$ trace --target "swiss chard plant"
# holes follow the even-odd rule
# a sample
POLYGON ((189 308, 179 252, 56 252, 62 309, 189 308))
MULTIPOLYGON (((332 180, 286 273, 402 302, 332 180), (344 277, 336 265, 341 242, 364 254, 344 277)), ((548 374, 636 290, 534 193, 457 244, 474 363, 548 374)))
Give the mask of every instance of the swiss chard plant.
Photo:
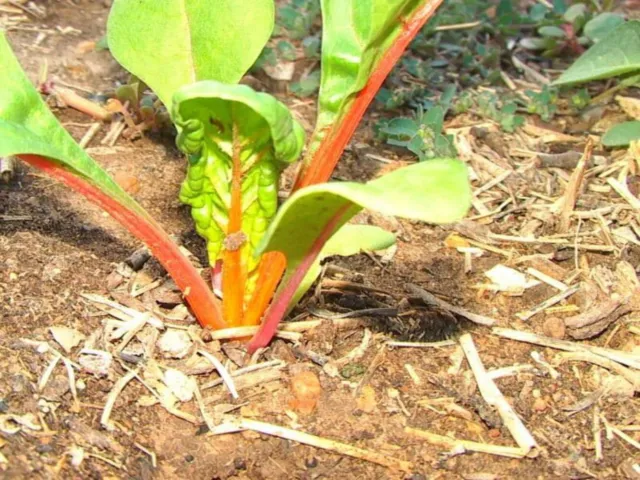
POLYGON ((23 73, 2 33, 0 44, 0 156, 16 156, 52 175, 106 210, 148 246, 176 282, 201 325, 214 329, 243 325, 263 325, 248 346, 251 351, 268 344, 281 320, 316 278, 322 257, 388 247, 394 236, 375 227, 345 224, 363 208, 431 223, 449 223, 465 215, 470 201, 466 167, 456 159, 440 158, 402 168, 365 184, 346 182, 326 183, 368 106, 405 47, 439 5, 439 0, 322 0, 322 63, 317 125, 300 165, 293 192, 281 206, 278 200, 279 175, 285 167, 298 160, 304 147, 304 132, 285 105, 269 95, 236 83, 253 64, 273 32, 274 0, 221 1, 189 0, 115 0, 108 21, 108 43, 111 53, 132 75, 151 88, 166 108, 178 132, 177 144, 188 160, 187 174, 179 199, 190 206, 197 232, 205 239, 214 281, 221 286, 221 302, 163 229, 82 150, 56 120, 23 73))

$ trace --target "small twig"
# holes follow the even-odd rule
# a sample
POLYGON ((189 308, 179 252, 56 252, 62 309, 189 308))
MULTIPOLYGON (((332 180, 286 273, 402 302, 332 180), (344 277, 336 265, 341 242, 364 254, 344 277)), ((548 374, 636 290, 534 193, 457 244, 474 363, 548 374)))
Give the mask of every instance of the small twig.
POLYGON ((526 271, 528 274, 537 279, 561 291, 565 291, 569 288, 566 284, 547 275, 534 268, 530 267, 526 271))
MULTIPOLYGON (((244 338, 253 336, 259 330, 259 326, 246 326, 244 327, 234 327, 211 331, 210 334, 212 340, 218 340, 238 338, 244 338)), ((281 329, 276 331, 275 336, 296 343, 298 343, 302 337, 300 333, 294 332, 288 332, 281 329)))
POLYGON ((88 451, 87 456, 91 458, 95 458, 104 462, 108 464, 117 469, 126 471, 126 467, 120 462, 115 461, 108 458, 102 455, 97 454, 89 452, 88 451))
POLYGON ((640 374, 634 372, 607 358, 587 351, 576 351, 557 355, 555 363, 563 363, 567 361, 584 361, 601 367, 609 370, 621 376, 631 383, 636 392, 640 392, 640 374))
POLYGON ((408 284, 407 287, 413 294, 419 296, 422 301, 427 305, 437 306, 438 307, 465 318, 470 321, 481 325, 490 326, 497 322, 492 318, 470 312, 468 310, 452 305, 447 302, 436 297, 432 294, 421 288, 416 285, 408 284))
POLYGON ((146 313, 138 314, 136 318, 130 323, 130 327, 126 334, 123 336, 122 340, 116 349, 116 353, 120 353, 137 334, 144 328, 147 323, 148 318, 150 318, 150 313, 146 313))
POLYGON ((129 370, 126 374, 119 379, 114 385, 107 398, 100 421, 101 425, 106 429, 111 431, 115 428, 109 420, 113 407, 118 396, 130 381, 137 376, 137 370, 129 370))
POLYGON ((47 367, 44 372, 38 384, 38 392, 42 392, 46 386, 51 375, 52 375, 53 371, 62 357, 61 355, 57 354, 52 360, 47 367))
POLYGON ((562 233, 566 233, 569 229, 571 219, 584 177, 587 166, 591 160, 593 149, 593 141, 589 138, 587 141, 584 152, 571 176, 562 199, 562 208, 560 214, 560 222, 559 229, 562 233))
POLYGON ((149 456, 151 460, 151 464, 154 469, 157 468, 157 458, 156 453, 149 449, 134 441, 133 445, 140 450, 149 456))
POLYGON ((465 451, 490 454, 515 458, 525 458, 527 455, 527 451, 517 447, 500 446, 470 441, 451 438, 423 430, 409 427, 405 427, 404 432, 425 440, 432 444, 455 450, 461 449, 465 451))
POLYGON ((95 122, 97 123, 93 123, 78 143, 80 147, 85 148, 94 137, 101 128, 101 123, 95 122))
POLYGON ((635 448, 640 450, 640 442, 638 442, 622 431, 614 426, 610 424, 606 418, 601 414, 601 418, 607 429, 609 431, 616 435, 631 445, 635 448))
POLYGON ((72 395, 73 401, 73 411, 78 412, 80 411, 80 405, 77 394, 75 374, 71 362, 64 357, 61 357, 67 372, 69 387, 72 395))
POLYGON ((218 372, 223 382, 231 394, 234 399, 240 398, 239 396, 232 377, 222 363, 213 355, 203 349, 199 349, 198 353, 203 356, 212 363, 218 372))
MULTIPOLYGON (((327 320, 310 320, 306 321, 287 322, 280 324, 275 336, 295 342, 298 342, 301 338, 299 334, 313 329, 327 322, 327 320)), ((258 331, 259 327, 249 326, 247 327, 236 327, 211 331, 210 333, 212 340, 217 340, 248 337, 253 335, 258 331)), ((330 320, 331 324, 338 330, 345 330, 357 328, 368 322, 364 319, 356 318, 341 318, 330 320)))
POLYGON ((592 431, 594 438, 595 462, 598 463, 603 460, 602 445, 601 429, 600 424, 600 414, 599 407, 595 404, 593 412, 593 424, 592 431))
POLYGON ((487 375, 493 380, 494 380, 511 376, 516 375, 519 373, 529 371, 535 370, 535 366, 528 364, 524 364, 522 365, 514 365, 512 366, 499 368, 487 371, 487 375))
POLYGON ((206 405, 203 398, 201 391, 195 379, 191 379, 193 385, 193 389, 196 400, 202 416, 205 423, 211 432, 215 428, 215 424, 210 416, 206 410, 206 405))
POLYGON ((533 308, 527 311, 517 313, 516 316, 520 319, 524 321, 528 320, 539 313, 556 304, 575 293, 581 288, 579 284, 568 288, 549 298, 533 308))
POLYGON ((482 396, 487 403, 495 408, 509 431, 518 445, 527 456, 534 457, 537 455, 537 443, 488 374, 480 358, 470 334, 465 334, 460 337, 459 342, 464 352, 471 369, 475 377, 479 389, 482 396))
POLYGON ((331 451, 381 465, 387 467, 407 472, 412 471, 413 467, 412 463, 387 456, 374 451, 363 449, 339 442, 279 426, 259 421, 241 418, 230 419, 212 430, 211 434, 215 435, 223 434, 245 430, 250 430, 269 435, 275 436, 307 445, 331 451))
POLYGON ((459 24, 442 25, 438 26, 434 29, 437 31, 443 31, 458 30, 469 29, 474 28, 481 25, 483 23, 480 21, 472 21, 474 22, 458 23, 459 24))
POLYGON ((456 345, 456 342, 452 340, 443 340, 445 341, 433 342, 417 342, 395 341, 390 341, 384 342, 388 347, 411 348, 438 348, 448 346, 452 346, 456 345))
POLYGON ((612 177, 608 177, 607 181, 616 192, 625 200, 629 203, 634 210, 640 210, 640 200, 632 194, 629 190, 627 185, 620 182, 612 177))
POLYGON ((362 377, 359 382, 353 393, 354 398, 358 396, 361 390, 370 380, 372 376, 379 366, 383 363, 386 356, 387 347, 384 343, 379 349, 375 356, 367 368, 367 369, 362 377))
POLYGON ((586 351, 607 358, 624 365, 638 369, 640 369, 640 356, 612 349, 588 345, 564 340, 560 340, 535 334, 528 332, 497 327, 494 327, 491 333, 495 335, 513 340, 554 348, 560 350, 574 352, 582 352, 586 351))
MULTIPOLYGON (((238 377, 242 375, 265 369, 274 368, 281 369, 287 364, 281 360, 272 360, 269 361, 252 365, 233 371, 229 372, 231 377, 238 377)), ((221 378, 205 384, 200 389, 205 390, 222 384, 223 382, 222 378, 221 378)))

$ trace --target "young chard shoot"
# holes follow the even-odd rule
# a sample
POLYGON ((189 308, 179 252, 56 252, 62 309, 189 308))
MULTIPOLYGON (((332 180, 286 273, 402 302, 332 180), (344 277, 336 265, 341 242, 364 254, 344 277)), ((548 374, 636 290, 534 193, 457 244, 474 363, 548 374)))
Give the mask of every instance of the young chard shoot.
POLYGON ((263 324, 249 346, 250 351, 268 344, 278 324, 316 278, 322 257, 388 247, 394 236, 375 227, 345 224, 362 208, 376 209, 386 214, 435 223, 448 223, 463 217, 471 202, 466 167, 455 159, 440 158, 402 168, 366 184, 326 183, 367 107, 407 45, 442 0, 321 0, 323 26, 321 80, 317 126, 298 174, 293 194, 279 207, 277 195, 281 170, 298 159, 304 145, 304 132, 284 105, 269 95, 236 84, 256 60, 272 33, 274 20, 274 0, 218 1, 213 9, 206 0, 114 0, 108 24, 108 45, 115 58, 132 74, 150 87, 165 105, 178 132, 177 145, 188 157, 188 171, 179 198, 190 207, 199 234, 205 238, 215 281, 222 286, 222 306, 178 248, 141 207, 115 184, 60 126, 23 75, 3 35, 0 39, 0 80, 5 87, 0 94, 0 156, 17 155, 66 183, 104 208, 147 244, 177 282, 202 326, 214 328, 263 324))

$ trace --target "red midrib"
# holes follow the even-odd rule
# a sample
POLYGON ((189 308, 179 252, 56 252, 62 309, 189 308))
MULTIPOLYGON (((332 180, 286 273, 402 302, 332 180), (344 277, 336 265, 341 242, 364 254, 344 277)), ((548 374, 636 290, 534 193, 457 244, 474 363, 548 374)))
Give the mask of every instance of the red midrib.
POLYGON ((130 232, 149 247, 150 251, 164 267, 180 289, 196 317, 202 326, 214 329, 226 328, 219 303, 197 271, 163 229, 151 219, 138 214, 111 197, 87 180, 65 169, 57 163, 42 156, 25 154, 18 157, 24 161, 41 170, 81 194, 90 201, 103 209, 126 228, 130 232))

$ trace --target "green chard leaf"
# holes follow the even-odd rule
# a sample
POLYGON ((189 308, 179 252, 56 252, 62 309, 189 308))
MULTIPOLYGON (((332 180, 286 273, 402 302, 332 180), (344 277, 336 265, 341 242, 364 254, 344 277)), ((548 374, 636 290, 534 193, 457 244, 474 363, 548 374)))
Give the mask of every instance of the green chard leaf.
POLYGON ((640 72, 640 21, 630 21, 620 25, 590 48, 568 69, 555 81, 552 85, 564 85, 580 83, 640 72))
POLYGON ((77 191, 109 213, 139 239, 147 244, 153 254, 165 267, 185 296, 202 325, 214 328, 225 327, 217 301, 200 275, 167 234, 136 201, 132 198, 74 141, 49 110, 22 70, 5 37, 4 32, 0 31, 0 120, 0 156, 19 156, 77 191))
POLYGON ((457 221, 465 215, 470 205, 471 197, 467 167, 462 162, 452 159, 435 159, 402 168, 366 184, 347 182, 335 182, 309 186, 296 191, 281 207, 255 253, 260 254, 270 251, 280 251, 286 256, 287 266, 285 274, 260 330, 249 345, 251 351, 266 345, 271 338, 279 322, 286 313, 298 287, 330 238, 350 219, 364 208, 377 211, 384 214, 439 224, 457 221))
POLYGON ((275 13, 273 0, 162 0, 114 0, 108 21, 108 43, 111 53, 122 66, 143 80, 169 109, 172 96, 180 87, 201 80, 213 80, 229 83, 237 83, 259 56, 273 30, 275 13))
POLYGON ((296 192, 282 205, 261 243, 258 254, 274 250, 285 253, 288 261, 288 271, 295 267, 308 253, 311 247, 330 221, 342 209, 346 209, 339 222, 334 228, 334 232, 363 208, 394 216, 437 224, 451 223, 460 219, 466 214, 470 204, 470 192, 467 169, 462 162, 452 159, 434 159, 402 168, 365 184, 349 182, 333 182, 306 187, 296 192))
POLYGON ((403 22, 398 20, 408 17, 423 4, 424 0, 321 0, 323 25, 321 56, 322 60, 321 67, 322 71, 319 98, 319 110, 315 134, 309 147, 311 151, 315 150, 324 136, 320 133, 325 131, 328 126, 338 121, 345 112, 348 105, 364 87, 382 56, 394 42, 402 30, 403 22))
POLYGON ((242 166, 242 231, 246 237, 246 247, 242 252, 250 273, 255 269, 257 262, 254 252, 278 208, 278 189, 280 172, 289 164, 298 158, 304 144, 304 132, 284 105, 268 94, 258 93, 244 85, 230 85, 212 81, 202 81, 182 88, 174 95, 172 117, 179 131, 177 145, 189 158, 188 174, 180 193, 180 200, 191 206, 197 232, 207 240, 208 253, 211 265, 222 258, 223 248, 228 229, 232 182, 232 152, 234 140, 240 144, 240 159, 242 166))
POLYGON ((9 156, 23 154, 31 154, 40 155, 54 160, 77 175, 81 176, 107 194, 137 213, 148 217, 147 213, 79 146, 53 115, 23 72, 6 39, 4 32, 0 31, 0 106, 0 156, 9 156))

